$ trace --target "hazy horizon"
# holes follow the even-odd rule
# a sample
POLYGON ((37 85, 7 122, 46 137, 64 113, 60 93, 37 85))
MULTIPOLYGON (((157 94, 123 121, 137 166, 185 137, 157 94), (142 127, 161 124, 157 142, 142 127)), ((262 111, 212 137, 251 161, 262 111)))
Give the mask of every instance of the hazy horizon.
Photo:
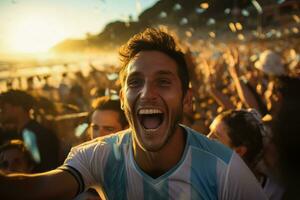
POLYGON ((122 2, 115 0, 42 0, 44 1, 32 0, 23 1, 17 0, 0 0, 0 18, 5 20, 0 21, 0 50, 0 54, 25 54, 45 52, 56 44, 66 39, 84 39, 87 33, 94 34, 100 33, 107 23, 117 20, 127 21, 130 15, 135 21, 139 14, 145 9, 151 6, 159 0, 123 0, 122 2))

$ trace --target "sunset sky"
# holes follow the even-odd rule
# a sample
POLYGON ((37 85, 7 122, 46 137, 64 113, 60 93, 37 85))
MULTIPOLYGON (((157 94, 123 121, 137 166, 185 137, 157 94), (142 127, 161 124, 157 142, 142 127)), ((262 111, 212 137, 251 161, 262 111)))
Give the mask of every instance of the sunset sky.
POLYGON ((0 0, 0 52, 10 53, 19 52, 31 53, 32 52, 43 52, 66 38, 84 38, 87 32, 94 34, 99 33, 107 23, 116 20, 127 20, 130 14, 136 20, 139 13, 152 5, 159 0, 0 0))

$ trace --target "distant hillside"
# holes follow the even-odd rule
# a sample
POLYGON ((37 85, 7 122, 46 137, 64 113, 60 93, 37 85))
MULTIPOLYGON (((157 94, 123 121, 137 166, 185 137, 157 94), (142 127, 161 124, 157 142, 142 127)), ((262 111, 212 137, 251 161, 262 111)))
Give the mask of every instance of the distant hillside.
MULTIPOLYGON (((82 52, 93 49, 99 49, 103 50, 112 49, 119 46, 129 39, 134 34, 150 26, 165 25, 178 28, 183 30, 201 30, 202 28, 221 31, 224 30, 228 30, 228 22, 233 20, 243 22, 244 28, 256 26, 257 12, 253 5, 247 0, 223 0, 218 2, 214 0, 163 0, 157 1, 157 3, 140 14, 137 22, 129 21, 130 22, 117 21, 107 24, 103 31, 96 35, 87 35, 86 39, 82 40, 66 40, 52 48, 53 51, 58 52, 82 52), (237 2, 235 6, 233 2, 237 2), (247 8, 247 11, 242 9, 247 8), (235 7, 237 9, 231 9, 235 7)), ((262 0, 258 2, 262 5, 269 5, 276 4, 276 0, 262 0)))

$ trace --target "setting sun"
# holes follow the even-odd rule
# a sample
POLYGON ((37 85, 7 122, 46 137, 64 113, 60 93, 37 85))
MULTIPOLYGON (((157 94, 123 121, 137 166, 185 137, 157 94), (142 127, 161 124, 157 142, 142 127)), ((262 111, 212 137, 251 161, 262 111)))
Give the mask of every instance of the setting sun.
POLYGON ((8 47, 11 52, 22 52, 26 53, 41 52, 45 52, 54 45, 65 38, 66 36, 65 28, 62 23, 57 20, 53 17, 49 15, 41 14, 36 14, 34 15, 26 16, 25 18, 21 18, 15 21, 9 32, 10 32, 8 40, 8 47))

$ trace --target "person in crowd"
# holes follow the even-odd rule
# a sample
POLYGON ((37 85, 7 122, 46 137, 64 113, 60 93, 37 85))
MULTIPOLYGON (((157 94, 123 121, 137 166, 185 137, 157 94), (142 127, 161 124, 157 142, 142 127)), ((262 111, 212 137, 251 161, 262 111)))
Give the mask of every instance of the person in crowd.
POLYGON ((143 32, 135 35, 121 49, 120 54, 122 59, 120 77, 122 87, 120 92, 121 106, 129 122, 130 128, 118 134, 99 138, 73 148, 65 161, 63 166, 46 173, 31 175, 12 175, 8 176, 0 175, 0 194, 1 198, 11 199, 19 197, 37 199, 69 199, 91 186, 97 186, 101 192, 101 198, 112 199, 226 199, 266 199, 264 192, 251 172, 239 156, 230 149, 219 143, 211 140, 187 127, 180 125, 184 106, 191 104, 191 93, 189 89, 189 78, 184 55, 177 47, 173 39, 169 34, 157 29, 149 28, 143 32), (14 188, 13 192, 8 188, 14 188))
POLYGON ((97 137, 104 136, 114 133, 118 132, 127 128, 128 127, 128 123, 125 116, 124 111, 121 109, 119 100, 114 100, 107 96, 104 96, 97 99, 93 102, 94 106, 93 105, 94 108, 90 115, 90 125, 91 129, 90 134, 90 138, 93 139, 97 137))
POLYGON ((263 188, 269 199, 273 200, 277 199, 281 199, 284 192, 284 190, 280 184, 266 171, 262 171, 257 168, 257 163, 263 159, 264 142, 263 141, 264 137, 269 137, 266 126, 262 122, 260 114, 254 109, 242 110, 230 110, 220 113, 215 119, 210 126, 211 131, 208 135, 209 138, 215 139, 232 149, 242 158, 255 175, 263 188))
POLYGON ((77 107, 79 111, 86 111, 90 108, 88 106, 89 104, 84 93, 84 91, 81 85, 77 84, 73 85, 72 85, 68 94, 66 101, 66 103, 73 105, 77 107))
MULTIPOLYGON (((90 124, 89 139, 94 139, 100 137, 109 135, 120 131, 128 128, 128 123, 125 116, 124 111, 120 108, 120 99, 112 99, 108 96, 103 96, 94 100, 92 104, 93 110, 90 114, 89 118, 90 124)), ((76 197, 76 200, 84 199, 99 198, 97 191, 90 187, 87 191, 82 193, 76 197)))
POLYGON ((6 173, 31 173, 34 167, 35 163, 29 151, 21 140, 11 140, 6 143, 0 146, 0 170, 4 171, 6 173))
POLYGON ((35 120, 33 119, 33 115, 34 109, 36 102, 35 98, 24 91, 18 90, 10 90, 0 94, 1 121, 2 125, 5 129, 4 132, 7 131, 16 132, 15 139, 19 139, 23 140, 33 157, 33 158, 37 164, 33 172, 40 172, 45 171, 56 168, 58 165, 58 160, 59 142, 57 137, 51 130, 47 129, 35 120))
POLYGON ((279 108, 272 122, 272 128, 273 130, 275 143, 278 150, 279 163, 278 161, 280 174, 283 182, 286 189, 283 199, 298 199, 300 194, 299 189, 300 179, 300 175, 299 171, 300 167, 299 161, 300 145, 300 139, 299 135, 300 125, 300 118, 298 117, 300 110, 300 95, 299 91, 300 85, 300 78, 281 77, 279 81, 276 85, 276 87, 279 92, 280 101, 278 105, 279 108))

